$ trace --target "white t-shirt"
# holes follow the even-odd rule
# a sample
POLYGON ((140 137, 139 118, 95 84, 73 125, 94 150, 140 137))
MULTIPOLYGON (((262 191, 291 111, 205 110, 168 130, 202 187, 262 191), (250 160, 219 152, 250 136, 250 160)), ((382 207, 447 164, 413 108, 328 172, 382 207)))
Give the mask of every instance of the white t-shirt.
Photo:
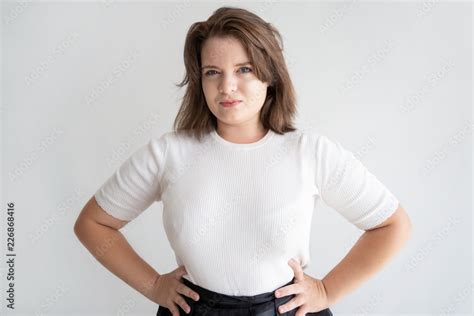
POLYGON ((299 130, 281 135, 270 130, 263 138, 251 144, 239 144, 227 141, 214 130, 200 142, 180 132, 169 132, 153 139, 133 153, 94 194, 98 204, 109 214, 121 220, 132 220, 156 201, 163 202, 163 226, 179 266, 184 265, 188 273, 183 277, 200 286, 222 294, 240 296, 255 295, 272 291, 290 281, 294 275, 287 261, 292 257, 298 259, 304 270, 309 262, 309 243, 313 210, 319 198, 360 229, 370 229, 386 219, 398 208, 399 201, 351 152, 314 129, 299 130))

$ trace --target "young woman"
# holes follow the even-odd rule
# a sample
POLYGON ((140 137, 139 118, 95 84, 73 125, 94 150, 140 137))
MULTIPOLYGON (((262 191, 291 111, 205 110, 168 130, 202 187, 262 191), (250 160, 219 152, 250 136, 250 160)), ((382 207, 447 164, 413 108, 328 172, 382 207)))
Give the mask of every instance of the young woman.
POLYGON ((410 234, 410 220, 395 196, 346 149, 315 130, 299 131, 292 125, 296 110, 295 93, 282 52, 283 46, 280 34, 273 26, 247 10, 231 7, 221 7, 208 20, 192 24, 187 34, 184 51, 186 74, 179 87, 187 86, 181 107, 176 118, 173 132, 166 133, 137 150, 97 191, 84 208, 75 225, 76 235, 103 265, 131 286, 159 305, 157 315, 333 315, 329 307, 377 271, 399 250, 410 234), (310 226, 315 202, 320 199, 365 232, 344 259, 321 280, 304 273, 309 261, 310 226), (155 201, 162 201, 164 228, 175 255, 178 268, 169 273, 160 274, 137 255, 118 230, 150 206, 155 201))

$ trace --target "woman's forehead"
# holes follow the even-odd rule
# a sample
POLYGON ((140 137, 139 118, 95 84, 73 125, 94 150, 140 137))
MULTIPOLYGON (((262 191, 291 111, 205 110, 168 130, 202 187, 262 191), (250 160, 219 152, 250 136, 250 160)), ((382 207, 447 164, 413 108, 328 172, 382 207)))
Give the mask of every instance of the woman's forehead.
POLYGON ((201 56, 203 64, 212 64, 218 66, 216 63, 230 63, 234 65, 248 62, 249 60, 247 53, 243 45, 237 39, 229 37, 225 38, 217 37, 213 37, 206 40, 202 49, 201 56))

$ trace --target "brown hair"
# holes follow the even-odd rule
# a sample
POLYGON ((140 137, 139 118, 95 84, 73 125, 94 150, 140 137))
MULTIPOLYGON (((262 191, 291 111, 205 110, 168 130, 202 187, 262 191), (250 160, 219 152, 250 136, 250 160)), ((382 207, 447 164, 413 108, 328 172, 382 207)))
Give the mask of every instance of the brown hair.
POLYGON ((184 48, 184 61, 186 73, 182 82, 175 85, 180 88, 188 84, 181 105, 174 122, 174 130, 186 132, 201 139, 203 134, 217 128, 217 119, 208 107, 203 93, 201 79, 201 49, 208 38, 215 36, 220 37, 231 36, 239 40, 244 47, 254 68, 254 72, 258 79, 269 84, 265 101, 260 113, 260 120, 265 128, 269 128, 280 135, 297 129, 292 124, 297 111, 295 91, 287 69, 283 54, 283 42, 279 31, 272 25, 266 22, 255 14, 244 9, 233 7, 220 7, 207 20, 193 23, 189 29, 186 38, 184 48))

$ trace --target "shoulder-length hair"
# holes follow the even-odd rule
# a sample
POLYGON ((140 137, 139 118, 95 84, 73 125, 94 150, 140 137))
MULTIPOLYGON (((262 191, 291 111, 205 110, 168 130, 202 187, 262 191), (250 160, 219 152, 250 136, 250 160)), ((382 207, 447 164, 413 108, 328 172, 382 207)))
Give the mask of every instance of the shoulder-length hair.
POLYGON ((260 119, 264 127, 270 129, 279 134, 297 130, 293 125, 293 121, 296 114, 296 94, 283 55, 283 42, 279 31, 272 25, 253 13, 241 8, 231 7, 220 7, 206 21, 196 22, 192 24, 187 33, 184 48, 185 76, 181 83, 175 85, 180 88, 188 84, 179 110, 175 119, 173 127, 176 132, 183 131, 201 140, 203 134, 208 133, 213 129, 217 129, 217 119, 208 107, 202 90, 201 57, 201 50, 205 41, 211 37, 224 37, 231 36, 239 40, 245 49, 254 68, 254 73, 258 79, 269 84, 265 101, 260 113, 260 119))

